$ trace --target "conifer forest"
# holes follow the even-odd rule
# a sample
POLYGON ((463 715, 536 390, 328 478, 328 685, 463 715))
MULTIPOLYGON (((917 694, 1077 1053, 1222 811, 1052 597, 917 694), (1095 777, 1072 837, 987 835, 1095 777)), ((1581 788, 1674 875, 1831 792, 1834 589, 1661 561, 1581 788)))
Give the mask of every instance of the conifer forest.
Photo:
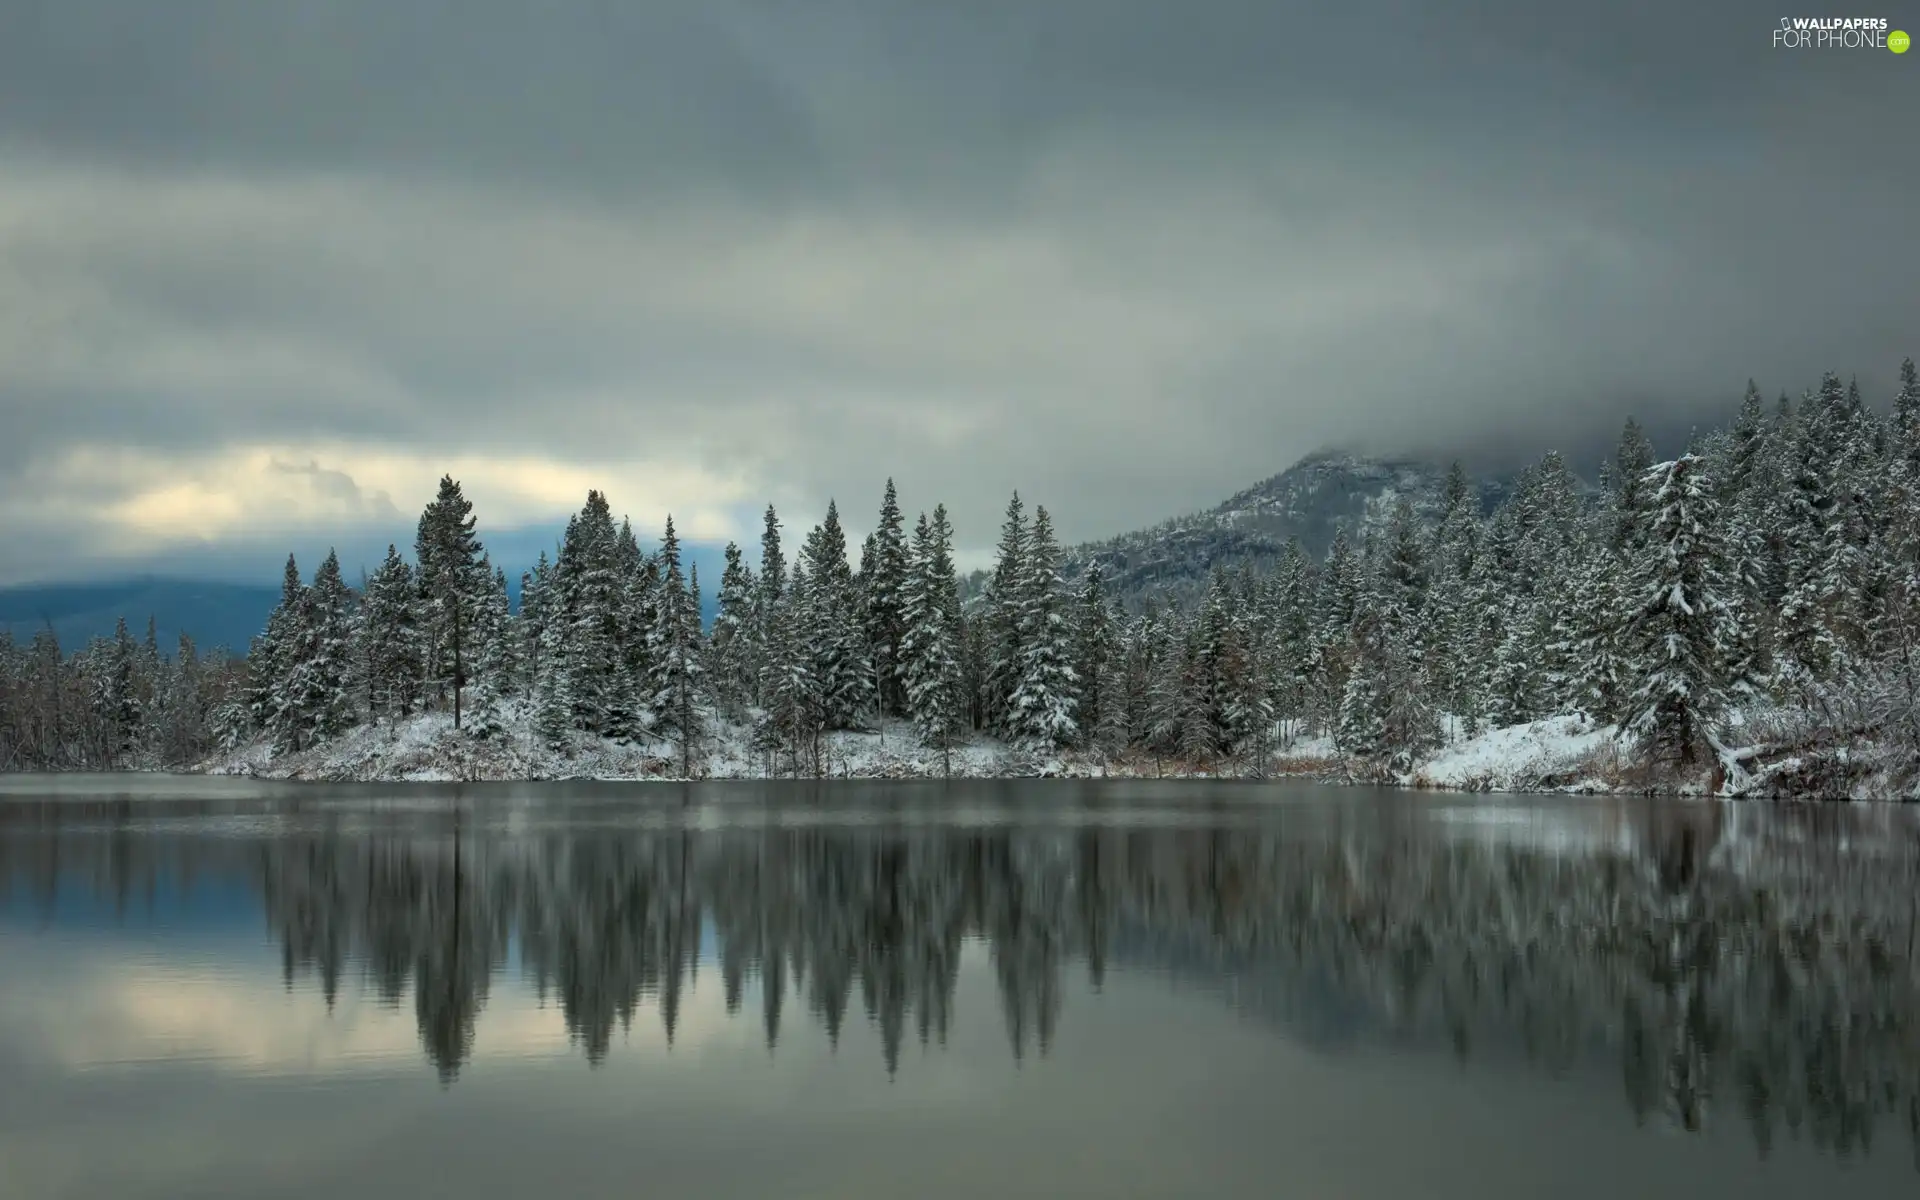
POLYGON ((937 773, 961 774, 957 750, 990 743, 1031 763, 1068 761, 1136 771, 1264 777, 1301 744, 1319 745, 1346 776, 1403 781, 1427 755, 1488 732, 1570 713, 1614 731, 1623 788, 1813 795, 1911 794, 1920 762, 1920 380, 1910 359, 1885 410, 1833 373, 1796 400, 1769 400, 1751 383, 1731 420, 1663 456, 1632 420, 1593 485, 1557 453, 1545 453, 1490 512, 1457 465, 1437 515, 1402 502, 1383 521, 1342 529, 1317 562, 1296 542, 1274 567, 1219 569, 1191 602, 1122 603, 1096 562, 1069 577, 1047 507, 1010 498, 989 572, 963 579, 945 507, 909 513, 890 481, 869 535, 850 534, 836 503, 803 532, 769 507, 757 548, 728 544, 719 580, 700 580, 673 527, 637 532, 600 491, 590 492, 554 550, 520 578, 516 605, 460 482, 446 476, 420 518, 411 557, 398 547, 355 582, 332 555, 310 570, 288 558, 280 603, 243 657, 159 645, 127 626, 72 653, 51 635, 0 642, 0 769, 200 766, 254 746, 271 758, 308 752, 360 729, 395 729, 430 713, 476 745, 513 741, 563 758, 597 739, 652 749, 661 775, 701 777, 724 746, 765 777, 830 775, 822 747, 836 733, 892 730, 915 741, 937 773), (703 587, 717 589, 716 617, 703 622, 703 587))

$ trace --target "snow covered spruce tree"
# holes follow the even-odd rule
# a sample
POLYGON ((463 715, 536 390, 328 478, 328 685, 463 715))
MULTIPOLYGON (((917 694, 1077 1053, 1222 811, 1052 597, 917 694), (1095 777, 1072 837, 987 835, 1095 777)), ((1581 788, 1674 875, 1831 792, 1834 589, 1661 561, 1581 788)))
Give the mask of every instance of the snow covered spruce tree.
POLYGON ((816 588, 803 560, 795 563, 782 596, 769 624, 767 708, 768 717, 759 742, 771 755, 784 749, 790 773, 800 775, 804 769, 816 775, 822 773, 822 736, 826 727, 826 696, 817 671, 820 616, 817 611, 816 588))
POLYGON ((367 581, 357 615, 356 627, 357 659, 365 712, 369 720, 398 719, 412 712, 421 695, 422 669, 416 582, 411 568, 391 543, 380 566, 367 581))
POLYGON ((281 599, 269 616, 264 631, 254 639, 247 658, 249 678, 248 697, 251 728, 265 735, 277 750, 297 749, 292 731, 283 720, 290 704, 288 688, 299 652, 306 607, 306 589, 294 556, 289 554, 284 570, 281 599))
POLYGON ((874 675, 861 615, 853 572, 847 558, 845 534, 835 504, 830 500, 824 521, 810 531, 802 547, 801 558, 809 583, 802 634, 808 651, 825 730, 857 728, 871 711, 874 694, 874 675))
POLYGON ((1418 567, 1418 554, 1409 543, 1395 549, 1391 544, 1369 568, 1355 602, 1350 653, 1351 667, 1343 693, 1335 733, 1336 745, 1351 755, 1408 766, 1413 756, 1441 743, 1441 730, 1437 712, 1431 704, 1413 623, 1416 604, 1422 604, 1424 571, 1418 567))
POLYGON ((1602 723, 1618 723, 1622 718, 1628 688, 1632 686, 1629 657, 1624 641, 1628 559, 1610 546, 1618 526, 1611 511, 1605 513, 1607 536, 1588 539, 1584 561, 1575 571, 1571 587, 1557 609, 1553 631, 1555 661, 1561 665, 1563 675, 1555 689, 1567 698, 1567 706, 1602 723))
POLYGON ((141 663, 139 653, 125 618, 117 619, 114 636, 107 645, 94 680, 94 706, 104 719, 108 755, 115 760, 129 759, 140 750, 147 712, 142 700, 141 663))
POLYGON ((416 536, 417 581, 421 600, 421 629, 427 684, 436 702, 444 702, 450 692, 455 728, 462 724, 463 691, 470 682, 476 656, 475 625, 493 581, 480 541, 475 534, 476 519, 459 483, 449 475, 442 477, 437 496, 422 513, 416 536))
POLYGON ((505 571, 495 568, 476 616, 475 684, 469 728, 477 739, 495 739, 505 735, 519 688, 519 638, 514 627, 505 571))
POLYGON ((1018 577, 1013 581, 1015 635, 1020 657, 1015 686, 1007 701, 1007 726, 1012 740, 1035 749, 1053 750, 1069 745, 1077 738, 1076 699, 1078 686, 1073 667, 1073 627, 1068 618, 1064 586, 1058 571, 1059 550, 1046 509, 1037 506, 1018 577))
POLYGON ((547 669, 564 675, 548 693, 566 692, 571 709, 567 727, 600 736, 632 736, 642 700, 634 691, 644 682, 636 676, 633 644, 635 622, 630 615, 639 590, 637 565, 623 578, 617 558, 619 538, 605 495, 594 489, 580 513, 570 519, 555 563, 555 610, 548 620, 556 627, 547 669))
POLYGON ((671 737, 679 753, 681 777, 692 778, 694 757, 706 738, 703 714, 705 676, 700 657, 700 616, 694 594, 682 569, 680 545, 671 516, 667 518, 659 559, 660 578, 649 650, 653 673, 650 709, 655 716, 655 728, 671 737))
POLYGON ((1636 685, 1627 703, 1625 728, 1639 736, 1653 758, 1682 767, 1694 765, 1702 748, 1712 742, 1726 709, 1725 649, 1737 632, 1738 617, 1724 575, 1725 557, 1710 482, 1699 457, 1685 455, 1650 469, 1643 480, 1647 493, 1631 593, 1634 602, 1627 640, 1636 658, 1636 685))
POLYGON ((1784 521, 1788 529, 1784 593, 1780 610, 1777 640, 1787 678, 1802 689, 1833 683, 1847 670, 1848 636, 1855 596, 1855 581, 1843 576, 1854 557, 1846 522, 1854 416, 1839 377, 1830 373, 1824 376, 1818 393, 1803 397, 1787 458, 1784 521))
POLYGON ((1024 505, 1016 491, 1008 503, 994 565, 983 592, 979 625, 981 645, 979 671, 984 725, 1010 736, 1010 700, 1023 671, 1024 657, 1021 617, 1029 537, 1024 505))
POLYGON ((877 527, 871 539, 870 559, 862 573, 863 613, 868 656, 875 678, 875 705, 882 716, 905 716, 905 685, 901 670, 901 642, 905 633, 903 609, 909 566, 903 519, 892 478, 887 479, 877 527))
POLYGON ((282 718, 296 746, 317 744, 341 735, 356 723, 356 710, 349 689, 353 662, 351 597, 343 579, 337 554, 331 551, 316 572, 307 594, 297 651, 288 683, 288 704, 282 718))
POLYGON ((530 697, 537 689, 542 669, 541 642, 546 630, 552 605, 553 591, 552 565, 543 549, 533 569, 522 573, 519 609, 513 624, 513 631, 517 641, 516 662, 520 675, 517 689, 530 697))
POLYGON ((1268 661, 1269 689, 1276 718, 1286 723, 1286 734, 1293 738, 1306 730, 1310 709, 1314 647, 1312 622, 1314 601, 1312 566, 1297 537, 1290 538, 1271 581, 1264 619, 1271 649, 1268 661))
POLYGON ((724 551, 724 564, 716 598, 716 615, 707 646, 711 694, 722 715, 732 720, 745 719, 754 694, 754 600, 757 585, 751 568, 746 566, 738 544, 729 540, 724 551))
POLYGON ((788 578, 780 531, 781 526, 775 508, 770 504, 765 512, 761 542, 760 563, 752 605, 752 633, 750 677, 753 681, 753 706, 766 706, 774 673, 772 648, 776 638, 776 623, 785 619, 782 612, 788 578))
POLYGON ((1144 740, 1147 726, 1147 703, 1152 674, 1152 643, 1146 615, 1141 615, 1125 622, 1117 631, 1101 688, 1101 708, 1099 725, 1090 731, 1091 744, 1103 759, 1110 760, 1124 756, 1130 747, 1144 740))
POLYGON ((1441 513, 1431 539, 1429 600, 1425 631, 1426 668, 1435 703, 1461 721, 1463 731, 1471 727, 1478 710, 1474 700, 1480 689, 1476 686, 1478 658, 1470 593, 1480 533, 1480 504, 1460 463, 1453 463, 1444 483, 1441 513))
POLYGON ((1113 684, 1108 665, 1113 653, 1117 634, 1115 615, 1105 596, 1103 568, 1095 560, 1086 567, 1074 608, 1074 648, 1073 665, 1077 682, 1076 711, 1083 744, 1091 744, 1102 726, 1107 689, 1113 684))
POLYGON ((962 645, 959 598, 952 556, 952 533, 944 506, 937 506, 931 522, 923 512, 916 523, 909 555, 901 615, 904 630, 899 661, 905 690, 906 710, 924 744, 941 750, 943 774, 951 775, 951 745, 965 722, 964 678, 959 659, 962 645))
POLYGON ((1261 625, 1252 576, 1243 573, 1234 585, 1223 626, 1218 630, 1212 653, 1220 727, 1225 736, 1226 749, 1255 777, 1265 777, 1271 748, 1275 709, 1270 684, 1269 641, 1261 625))
POLYGON ((1322 565, 1314 602, 1312 659, 1309 666, 1308 727, 1312 732, 1332 732, 1342 705, 1348 673, 1351 667, 1351 630, 1355 616, 1355 601, 1359 590, 1360 570, 1344 525, 1336 530, 1322 565))

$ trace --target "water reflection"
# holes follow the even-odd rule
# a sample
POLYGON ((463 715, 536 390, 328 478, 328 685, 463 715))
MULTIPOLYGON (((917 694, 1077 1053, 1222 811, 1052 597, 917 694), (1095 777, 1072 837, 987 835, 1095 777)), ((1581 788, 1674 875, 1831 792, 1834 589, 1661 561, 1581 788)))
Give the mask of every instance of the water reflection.
POLYGON ((925 821, 659 820, 640 827, 550 820, 530 829, 479 802, 416 807, 372 820, 279 811, 210 833, 133 806, 16 802, 0 810, 0 911, 23 919, 124 921, 210 880, 235 889, 271 929, 286 986, 312 980, 330 1008, 355 992, 411 1011, 426 1058, 449 1085, 472 1057, 492 989, 516 972, 562 1016, 568 1036, 592 1065, 649 1009, 671 1044, 697 973, 717 971, 727 1014, 757 1020, 771 1052, 799 1009, 837 1043, 851 1015, 876 1028, 890 1076, 908 1040, 939 1047, 951 1028, 963 955, 989 960, 1012 1056, 1046 1055, 1061 1026, 1067 981, 1078 973, 1097 989, 1110 971, 1153 972, 1211 992, 1246 1017, 1318 1046, 1436 1047, 1468 1063, 1514 1056, 1560 1074, 1599 1058, 1616 1065, 1632 1114, 1690 1132, 1729 1118, 1745 1124, 1763 1155, 1785 1131, 1842 1157, 1866 1151, 1890 1128, 1920 1141, 1920 977, 1915 950, 1920 868, 1911 815, 1894 809, 1758 809, 1615 803, 1558 809, 1457 807, 1392 798, 1159 827, 1089 810, 1068 819, 948 827, 925 821))

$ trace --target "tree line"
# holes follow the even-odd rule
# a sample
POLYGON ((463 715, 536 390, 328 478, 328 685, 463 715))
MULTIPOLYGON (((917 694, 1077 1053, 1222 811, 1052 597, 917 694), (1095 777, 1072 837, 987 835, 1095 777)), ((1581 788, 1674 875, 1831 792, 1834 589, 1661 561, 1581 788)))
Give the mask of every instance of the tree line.
POLYGON ((768 774, 821 774, 826 734, 904 721, 950 765, 954 745, 983 734, 1035 751, 1138 757, 1261 774, 1280 740, 1326 734, 1345 756, 1402 767, 1458 734, 1578 711, 1630 733, 1648 763, 1740 771, 1763 737, 1826 745, 1873 737, 1920 765, 1913 654, 1920 612, 1920 384, 1908 359, 1890 412, 1876 413, 1839 375, 1771 406, 1752 383, 1730 424, 1697 433, 1683 452, 1662 462, 1634 420, 1589 488, 1557 452, 1545 454, 1490 513, 1456 464, 1436 515, 1406 503, 1340 531, 1317 563, 1294 543, 1273 569, 1217 570, 1199 601, 1124 610, 1107 596, 1098 563, 1068 582, 1048 511, 1011 498, 985 585, 963 599, 944 505, 908 524, 891 480, 856 558, 834 503, 787 560, 784 524, 769 506, 755 564, 729 543, 711 628, 671 519, 651 550, 594 490, 552 554, 522 576, 517 608, 477 534, 471 503, 450 476, 421 516, 411 561, 395 549, 355 588, 331 554, 306 581, 290 556, 280 603, 239 669, 229 662, 187 673, 120 637, 62 664, 55 647, 0 645, 5 684, 0 753, 13 766, 94 764, 142 747, 167 755, 265 738, 280 752, 307 749, 360 725, 441 710, 478 739, 524 730, 556 752, 595 736, 669 747, 683 775, 698 775, 714 738, 745 736, 768 774), (191 735, 157 733, 158 706, 126 696, 193 690, 191 735))
POLYGON ((237 748, 249 734, 239 703, 248 685, 248 665, 219 647, 203 655, 184 633, 171 655, 162 650, 151 618, 144 637, 136 640, 123 617, 111 638, 97 638, 76 653, 64 653, 52 628, 43 628, 24 646, 0 630, 0 771, 105 769, 148 764, 184 765, 199 762, 219 750, 237 748))

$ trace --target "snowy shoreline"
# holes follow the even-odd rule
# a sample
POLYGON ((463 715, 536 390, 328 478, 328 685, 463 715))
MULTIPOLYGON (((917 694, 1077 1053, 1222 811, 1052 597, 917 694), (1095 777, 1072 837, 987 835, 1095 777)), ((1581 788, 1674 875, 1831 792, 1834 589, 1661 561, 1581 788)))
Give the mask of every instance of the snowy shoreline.
MULTIPOLYGON (((1036 754, 984 737, 953 746, 949 777, 939 751, 922 745, 905 722, 890 722, 880 730, 830 733, 822 738, 822 772, 801 778, 854 780, 1072 778, 1257 780, 1306 780, 1329 785, 1385 786, 1459 793, 1606 795, 1683 795, 1731 798, 1899 800, 1914 796, 1891 787, 1830 796, 1789 786, 1769 788, 1769 773, 1759 771, 1742 793, 1714 789, 1705 770, 1696 779, 1654 776, 1635 763, 1612 729, 1570 714, 1460 738, 1400 772, 1345 757, 1325 738, 1298 738, 1274 752, 1262 777, 1241 760, 1200 766, 1138 754, 1114 760, 1072 751, 1036 754)), ((628 744, 581 734, 559 753, 540 745, 531 728, 516 721, 497 737, 482 740, 455 729, 449 714, 419 714, 396 724, 363 726, 309 751, 276 755, 262 742, 196 765, 191 773, 292 781, 365 783, 559 781, 655 782, 784 779, 794 776, 750 750, 746 731, 727 727, 697 756, 691 777, 682 773, 678 750, 668 744, 628 744)), ((1777 764, 1792 767, 1798 761, 1788 755, 1777 764)))

